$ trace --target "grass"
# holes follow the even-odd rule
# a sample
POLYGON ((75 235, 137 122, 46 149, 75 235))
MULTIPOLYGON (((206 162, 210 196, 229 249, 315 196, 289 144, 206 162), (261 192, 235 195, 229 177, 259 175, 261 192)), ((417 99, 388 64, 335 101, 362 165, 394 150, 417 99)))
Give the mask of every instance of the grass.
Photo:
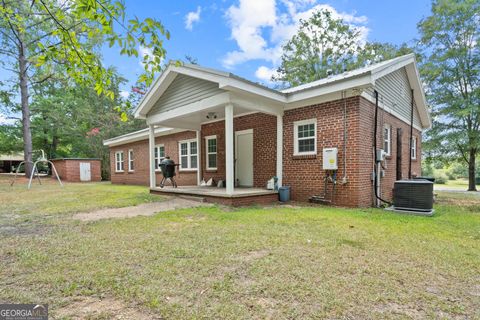
MULTIPOLYGON (((101 207, 117 202, 108 200, 103 197, 130 197, 131 204, 151 200, 144 188, 111 186, 106 183, 82 186, 72 185, 53 193, 43 193, 39 187, 16 198, 7 190, 0 192, 0 215, 7 216, 17 203, 24 215, 34 215, 43 228, 34 232, 0 233, 0 302, 48 302, 52 313, 82 297, 102 297, 122 302, 127 307, 142 311, 146 315, 170 319, 209 318, 261 319, 304 318, 393 319, 416 318, 480 318, 480 199, 477 194, 468 195, 440 192, 435 217, 402 216, 375 209, 348 209, 324 207, 285 207, 232 209, 220 207, 198 208, 162 213, 153 216, 82 223, 68 218, 69 214, 87 207, 92 208, 94 204, 76 206, 65 200, 71 188, 75 189, 76 202, 91 202, 90 195, 102 193, 94 202, 101 207), (24 199, 27 195, 39 201, 34 206, 24 199), (54 203, 55 210, 50 211, 47 198, 54 203), (11 201, 7 208, 4 199, 11 201)), ((11 226, 19 229, 26 228, 25 222, 15 220, 11 226)), ((103 314, 96 318, 111 318, 112 314, 103 314)))

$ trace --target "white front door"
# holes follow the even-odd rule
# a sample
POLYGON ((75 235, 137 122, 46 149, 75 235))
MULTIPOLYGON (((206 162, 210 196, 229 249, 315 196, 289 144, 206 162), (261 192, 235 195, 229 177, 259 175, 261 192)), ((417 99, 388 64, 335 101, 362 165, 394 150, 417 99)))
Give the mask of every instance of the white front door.
POLYGON ((239 182, 239 186, 249 187, 253 187, 253 128, 248 130, 238 131, 235 134, 236 140, 235 142, 236 178, 239 182))
POLYGON ((85 163, 81 162, 80 165, 80 181, 91 181, 91 164, 89 163, 85 163))

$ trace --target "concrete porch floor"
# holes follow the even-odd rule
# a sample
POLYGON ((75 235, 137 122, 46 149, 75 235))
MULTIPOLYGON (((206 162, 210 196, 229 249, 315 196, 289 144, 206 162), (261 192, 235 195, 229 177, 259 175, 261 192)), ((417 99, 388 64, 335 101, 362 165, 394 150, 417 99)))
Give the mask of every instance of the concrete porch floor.
POLYGON ((267 190, 262 188, 235 188, 233 194, 227 194, 225 188, 190 186, 181 186, 177 188, 167 186, 163 188, 158 187, 150 188, 150 193, 154 194, 174 196, 181 196, 194 197, 203 202, 214 203, 233 206, 266 205, 278 202, 278 191, 267 190))
POLYGON ((193 195, 201 197, 202 196, 206 196, 228 198, 237 198, 246 197, 267 195, 278 194, 278 191, 269 190, 261 188, 239 187, 235 188, 232 195, 227 194, 225 188, 210 187, 188 186, 179 186, 178 188, 174 188, 170 186, 165 186, 164 188, 156 187, 149 190, 161 193, 174 194, 193 195))

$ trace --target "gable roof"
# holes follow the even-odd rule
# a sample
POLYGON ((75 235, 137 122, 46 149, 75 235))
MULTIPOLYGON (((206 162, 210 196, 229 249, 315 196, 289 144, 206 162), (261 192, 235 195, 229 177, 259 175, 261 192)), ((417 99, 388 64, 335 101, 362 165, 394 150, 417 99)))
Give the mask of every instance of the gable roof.
POLYGON ((177 76, 181 74, 216 83, 220 89, 232 92, 246 93, 279 103, 283 104, 285 108, 305 106, 309 100, 333 93, 356 88, 365 88, 375 86, 375 81, 380 78, 401 68, 405 67, 410 85, 414 91, 414 96, 423 129, 431 127, 431 121, 422 84, 419 76, 414 53, 403 56, 325 78, 302 85, 283 90, 276 90, 248 80, 231 73, 189 64, 178 66, 170 63, 150 88, 135 110, 134 115, 138 118, 146 118, 147 114, 177 76))

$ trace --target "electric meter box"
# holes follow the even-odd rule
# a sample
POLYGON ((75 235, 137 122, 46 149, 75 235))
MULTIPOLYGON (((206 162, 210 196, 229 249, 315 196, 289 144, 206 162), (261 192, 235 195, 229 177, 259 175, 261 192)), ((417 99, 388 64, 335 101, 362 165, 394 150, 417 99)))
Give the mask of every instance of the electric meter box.
POLYGON ((323 151, 323 170, 337 170, 338 168, 338 163, 337 159, 338 149, 336 148, 324 148, 323 151))

